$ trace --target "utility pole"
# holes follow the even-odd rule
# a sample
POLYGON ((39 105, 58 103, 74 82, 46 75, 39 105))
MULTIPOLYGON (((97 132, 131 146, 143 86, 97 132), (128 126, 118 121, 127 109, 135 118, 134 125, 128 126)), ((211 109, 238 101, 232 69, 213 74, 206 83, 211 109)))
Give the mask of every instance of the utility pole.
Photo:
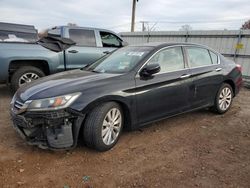
POLYGON ((140 1, 138 0, 133 0, 132 10, 132 14, 131 27, 131 32, 134 32, 135 20, 135 14, 136 6, 136 2, 140 1))
POLYGON ((142 31, 146 31, 145 23, 146 24, 148 24, 148 21, 140 21, 141 24, 142 22, 142 31))

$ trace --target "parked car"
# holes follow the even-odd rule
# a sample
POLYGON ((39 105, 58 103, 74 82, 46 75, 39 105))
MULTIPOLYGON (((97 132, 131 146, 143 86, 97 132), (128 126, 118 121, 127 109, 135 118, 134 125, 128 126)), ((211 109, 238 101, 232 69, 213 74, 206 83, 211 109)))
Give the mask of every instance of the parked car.
POLYGON ((27 142, 42 148, 59 149, 75 148, 79 137, 83 138, 87 146, 100 151, 105 151, 111 148, 117 143, 123 128, 132 130, 152 122, 186 112, 208 107, 221 114, 228 111, 242 84, 241 67, 210 48, 196 44, 180 43, 167 43, 161 44, 149 43, 141 46, 130 46, 122 48, 104 57, 86 68, 55 74, 33 82, 19 89, 13 98, 11 104, 11 111, 14 127, 27 142))
POLYGON ((71 26, 62 26, 58 27, 54 27, 47 32, 49 36, 68 38, 72 39, 76 44, 61 52, 57 53, 49 49, 45 48, 39 44, 34 42, 24 42, 21 35, 17 37, 11 36, 11 39, 7 37, 8 32, 2 33, 3 40, 0 44, 0 82, 10 82, 11 87, 16 90, 21 86, 32 81, 44 76, 63 71, 80 68, 94 62, 105 54, 123 46, 126 44, 118 35, 111 31, 102 29, 71 26))

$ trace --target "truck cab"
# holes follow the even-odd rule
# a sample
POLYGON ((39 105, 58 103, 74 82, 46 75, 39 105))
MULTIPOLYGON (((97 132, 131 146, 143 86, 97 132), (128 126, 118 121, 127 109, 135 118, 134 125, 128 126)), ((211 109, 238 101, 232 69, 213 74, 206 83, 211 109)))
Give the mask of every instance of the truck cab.
POLYGON ((59 36, 65 38, 69 38, 74 41, 77 45, 72 46, 65 51, 66 61, 66 65, 65 69, 67 70, 72 69, 81 68, 85 65, 92 63, 104 55, 127 44, 123 42, 123 41, 118 35, 111 31, 102 29, 82 27, 70 26, 62 26, 56 27, 48 31, 48 35, 59 36))

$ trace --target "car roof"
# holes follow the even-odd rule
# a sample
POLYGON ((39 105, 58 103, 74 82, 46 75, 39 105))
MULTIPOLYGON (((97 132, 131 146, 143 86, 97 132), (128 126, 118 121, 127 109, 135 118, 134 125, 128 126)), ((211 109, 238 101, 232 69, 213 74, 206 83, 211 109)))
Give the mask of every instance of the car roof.
POLYGON ((178 46, 195 46, 207 49, 218 54, 220 53, 215 50, 207 46, 201 44, 185 42, 150 42, 148 43, 136 44, 130 45, 128 46, 139 47, 152 47, 154 49, 160 49, 165 47, 178 46))
POLYGON ((76 26, 69 26, 65 25, 61 25, 59 26, 55 26, 50 29, 54 29, 60 28, 64 27, 62 28, 77 29, 84 29, 93 30, 97 30, 104 31, 105 33, 105 31, 116 34, 117 36, 118 34, 110 30, 102 28, 90 27, 76 26))
POLYGON ((199 44, 195 43, 181 42, 148 42, 150 43, 134 44, 129 46, 147 47, 165 47, 169 46, 184 45, 193 45, 200 46, 208 48, 209 47, 199 44))

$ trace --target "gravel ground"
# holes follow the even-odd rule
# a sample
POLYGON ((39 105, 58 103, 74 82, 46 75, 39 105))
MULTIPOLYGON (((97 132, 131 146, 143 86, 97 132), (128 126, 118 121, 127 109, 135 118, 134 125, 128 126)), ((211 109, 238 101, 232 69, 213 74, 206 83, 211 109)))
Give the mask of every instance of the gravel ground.
POLYGON ((9 114, 9 104, 11 99, 11 95, 6 86, 0 86, 0 187, 57 187, 61 188, 76 187, 105 187, 109 188, 124 187, 209 187, 213 188, 224 187, 226 188, 231 187, 239 188, 244 187, 250 187, 250 90, 242 89, 241 93, 236 97, 230 110, 224 115, 217 115, 205 110, 185 114, 152 124, 138 131, 128 132, 123 133, 116 147, 107 152, 101 153, 91 150, 83 146, 79 146, 75 149, 71 151, 55 152, 39 149, 26 144, 13 129, 9 114))

